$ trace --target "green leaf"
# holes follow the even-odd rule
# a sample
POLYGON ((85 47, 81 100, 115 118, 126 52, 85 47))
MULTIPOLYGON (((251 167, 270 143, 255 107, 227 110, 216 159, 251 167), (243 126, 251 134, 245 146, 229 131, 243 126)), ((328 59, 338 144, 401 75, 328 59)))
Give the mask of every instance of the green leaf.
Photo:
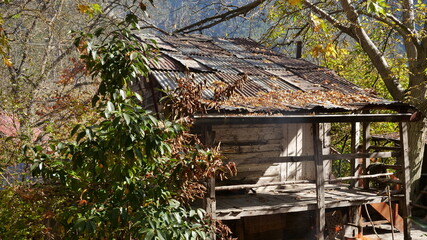
POLYGON ((153 229, 148 229, 148 231, 146 233, 144 240, 150 240, 154 238, 155 233, 153 229))
POLYGON ((87 128, 85 129, 86 135, 91 142, 93 139, 93 134, 91 129, 89 128, 87 128))
POLYGON ((77 124, 72 130, 70 134, 71 137, 74 136, 81 126, 81 124, 77 124))
POLYGON ((129 125, 130 121, 131 120, 129 115, 127 113, 123 113, 123 116, 127 125, 129 125))
POLYGON ((77 220, 74 226, 74 227, 80 231, 84 231, 85 229, 86 223, 86 219, 84 218, 81 218, 77 219, 77 220))
POLYGON ((108 101, 107 104, 107 108, 109 112, 111 112, 115 111, 115 109, 114 104, 110 101, 108 101))
POLYGON ((140 101, 142 102, 143 100, 142 96, 140 94, 136 93, 135 94, 136 98, 140 101))
POLYGON ((142 161, 143 160, 143 156, 140 150, 136 148, 133 149, 135 154, 138 159, 142 161))
POLYGON ((122 89, 120 89, 119 92, 122 98, 125 99, 127 98, 127 93, 122 89))
POLYGON ((87 134, 85 132, 81 132, 77 135, 76 140, 76 142, 78 142, 87 134))
POLYGON ((132 61, 138 57, 139 53, 135 51, 133 51, 130 55, 130 60, 132 61))

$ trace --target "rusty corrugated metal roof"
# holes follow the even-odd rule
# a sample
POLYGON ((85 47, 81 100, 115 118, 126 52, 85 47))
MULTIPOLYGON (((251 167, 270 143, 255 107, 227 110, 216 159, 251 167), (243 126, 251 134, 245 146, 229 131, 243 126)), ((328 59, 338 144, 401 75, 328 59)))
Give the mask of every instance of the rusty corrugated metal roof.
POLYGON ((249 39, 235 39, 215 38, 201 35, 141 36, 142 39, 147 38, 155 39, 161 52, 157 65, 151 62, 152 75, 159 83, 162 88, 173 90, 177 88, 177 78, 182 78, 204 86, 202 96, 207 100, 213 100, 216 89, 235 85, 238 81, 240 85, 234 90, 234 95, 229 99, 218 104, 222 111, 237 112, 260 112, 279 113, 300 111, 305 112, 316 111, 321 112, 358 110, 367 107, 392 107, 393 103, 374 96, 339 76, 331 70, 313 64, 303 59, 295 59, 265 47, 249 39))

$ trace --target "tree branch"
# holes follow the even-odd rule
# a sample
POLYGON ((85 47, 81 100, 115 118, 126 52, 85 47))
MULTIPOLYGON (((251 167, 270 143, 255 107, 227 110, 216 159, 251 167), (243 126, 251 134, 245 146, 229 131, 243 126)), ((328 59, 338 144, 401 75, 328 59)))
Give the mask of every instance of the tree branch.
POLYGON ((352 37, 355 38, 351 29, 343 25, 336 19, 322 9, 318 7, 314 4, 307 0, 303 0, 302 3, 309 8, 315 13, 321 17, 322 18, 326 20, 334 26, 343 32, 352 37))
POLYGON ((246 14, 259 6, 268 0, 256 0, 252 2, 239 8, 234 9, 221 14, 206 18, 202 20, 185 27, 179 29, 173 32, 176 33, 189 33, 206 29, 228 20, 237 16, 246 14))
POLYGON ((387 88, 394 99, 399 100, 403 100, 405 95, 405 91, 399 82, 398 79, 394 78, 391 69, 386 60, 379 49, 372 41, 362 27, 358 19, 359 17, 356 11, 353 7, 348 0, 341 0, 341 4, 346 14, 348 19, 352 25, 351 29, 356 37, 356 39, 359 43, 363 50, 366 52, 372 63, 375 67, 383 80, 387 88))

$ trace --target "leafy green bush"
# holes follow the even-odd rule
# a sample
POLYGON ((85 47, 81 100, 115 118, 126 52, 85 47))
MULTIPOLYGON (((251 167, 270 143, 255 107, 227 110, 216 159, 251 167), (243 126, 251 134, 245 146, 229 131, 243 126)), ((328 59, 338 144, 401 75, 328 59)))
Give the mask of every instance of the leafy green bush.
POLYGON ((87 69, 93 76, 101 79, 99 90, 93 101, 100 115, 98 123, 86 126, 77 125, 70 134, 76 137, 75 142, 52 144, 49 149, 38 146, 25 148, 26 162, 30 163, 33 176, 38 177, 50 185, 58 185, 63 196, 68 196, 68 202, 63 204, 55 219, 60 226, 53 231, 63 238, 104 239, 204 239, 215 230, 202 209, 192 209, 188 204, 190 200, 203 194, 204 188, 202 180, 213 175, 222 165, 214 150, 204 150, 195 137, 186 133, 185 127, 173 121, 158 119, 139 104, 142 100, 141 96, 131 91, 128 87, 137 76, 148 76, 148 58, 154 55, 155 50, 140 42, 129 30, 129 26, 137 28, 137 18, 130 14, 117 30, 104 35, 102 29, 97 31, 95 35, 85 34, 77 39, 76 44, 82 51, 82 57, 86 62, 87 69), (100 44, 92 43, 102 37, 100 44))

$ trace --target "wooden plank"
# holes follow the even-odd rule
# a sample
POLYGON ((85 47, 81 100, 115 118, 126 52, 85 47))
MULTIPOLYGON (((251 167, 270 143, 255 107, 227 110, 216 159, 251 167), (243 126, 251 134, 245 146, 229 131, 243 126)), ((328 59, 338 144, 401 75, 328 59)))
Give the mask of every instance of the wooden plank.
POLYGON ((322 155, 322 140, 320 135, 319 137, 320 131, 318 123, 313 123, 313 142, 314 156, 316 167, 316 200, 317 204, 316 213, 316 238, 319 240, 324 240, 324 233, 326 224, 325 219, 325 194, 324 167, 322 155))
MULTIPOLYGON (((209 177, 206 180, 206 185, 207 191, 206 195, 203 200, 203 206, 208 215, 211 215, 212 219, 216 219, 216 212, 217 204, 216 206, 215 184, 215 177, 214 175, 209 177)), ((211 127, 210 126, 206 126, 202 128, 203 134, 202 139, 204 143, 208 146, 210 146, 214 143, 215 139, 215 132, 213 132, 211 127)), ((216 239, 216 235, 215 233, 211 233, 209 238, 214 240, 216 239)))
POLYGON ((358 236, 359 232, 359 229, 364 229, 360 227, 361 225, 361 205, 356 205, 358 206, 353 206, 349 207, 349 224, 346 224, 345 227, 345 236, 355 237, 358 236))
MULTIPOLYGON (((262 187, 271 186, 275 186, 291 184, 310 183, 315 181, 307 180, 296 180, 294 181, 289 181, 273 182, 269 182, 253 184, 243 184, 227 186, 221 186, 214 188, 218 191, 219 190, 231 190, 246 189, 262 187)), ((344 177, 333 179, 326 179, 323 181, 328 182, 337 182, 356 179, 365 179, 381 177, 387 176, 394 175, 394 173, 381 173, 383 174, 362 175, 361 175, 354 177, 344 177)))
POLYGON ((348 114, 302 115, 295 115, 273 116, 269 115, 263 116, 254 116, 246 115, 242 116, 234 115, 195 115, 194 117, 196 125, 219 125, 262 124, 270 124, 293 123, 321 123, 344 122, 404 122, 415 121, 418 119, 411 119, 412 113, 392 113, 390 114, 348 114))
POLYGON ((400 139, 401 142, 400 145, 402 148, 401 153, 401 157, 400 161, 402 164, 403 169, 402 180, 404 182, 403 187, 404 193, 404 197, 401 205, 402 209, 402 216, 404 220, 404 240, 411 240, 410 231, 410 224, 409 217, 411 216, 410 201, 410 191, 411 186, 410 171, 409 151, 408 138, 408 124, 403 122, 399 123, 400 139))
MULTIPOLYGON (((351 123, 351 153, 356 154, 354 153, 358 153, 358 151, 360 144, 360 123, 358 122, 353 122, 355 123, 351 123)), ((359 159, 356 157, 350 159, 351 176, 356 176, 360 175, 360 172, 358 171, 359 159)), ((352 181, 350 186, 353 187, 358 187, 357 181, 352 181)))
POLYGON ((271 186, 284 185, 295 184, 308 183, 312 183, 315 181, 307 180, 298 180, 294 181, 290 181, 278 182, 273 182, 257 184, 245 184, 226 186, 219 186, 215 187, 216 192, 217 191, 226 190, 235 190, 248 189, 253 188, 271 186))
MULTIPOLYGON (((237 163, 254 164, 276 163, 297 162, 310 161, 314 161, 314 156, 288 156, 266 157, 262 157, 266 154, 247 154, 241 159, 232 158, 227 155, 230 159, 230 161, 233 161, 237 163)), ((323 160, 337 160, 341 159, 364 158, 383 158, 396 157, 400 155, 400 152, 376 152, 372 153, 363 153, 337 154, 333 154, 325 155, 321 156, 323 160)), ((274 153, 269 154, 274 156, 274 153)))
POLYGON ((234 154, 250 153, 271 152, 280 152, 282 149, 282 145, 279 143, 271 143, 269 142, 265 144, 251 145, 244 145, 246 144, 238 145, 230 145, 226 143, 221 142, 220 151, 224 154, 234 154))
MULTIPOLYGON (((292 124, 287 124, 288 128, 288 131, 287 136, 283 136, 287 138, 287 145, 282 146, 286 148, 287 148, 288 156, 298 156, 298 151, 297 146, 298 142, 297 135, 298 131, 301 126, 302 125, 292 124)), ((296 163, 297 161, 293 162, 288 162, 287 165, 286 180, 290 181, 298 179, 296 177, 296 170, 297 172, 296 163)))
MULTIPOLYGON (((301 155, 302 156, 307 156, 312 155, 314 154, 314 150, 312 140, 313 142, 312 129, 312 124, 305 124, 304 132, 305 132, 304 136, 304 140, 303 140, 305 144, 303 147, 303 151, 301 155)), ((304 169, 302 178, 305 179, 315 179, 316 173, 315 174, 316 171, 314 159, 311 161, 304 161, 302 162, 303 166, 304 169)))
POLYGON ((401 148, 399 147, 395 147, 379 146, 371 146, 367 149, 369 150, 382 151, 400 151, 401 148))
POLYGON ((277 127, 264 127, 258 124, 251 127, 245 128, 235 128, 231 125, 229 129, 221 129, 215 128, 216 138, 216 142, 230 143, 239 142, 263 142, 271 140, 280 140, 282 137, 281 132, 276 130, 277 127))
POLYGON ((363 175, 348 177, 344 177, 333 179, 327 179, 324 181, 329 182, 337 182, 349 180, 365 179, 378 178, 376 177, 390 176, 395 174, 393 173, 384 173, 380 174, 364 175, 363 175))
POLYGON ((340 154, 332 154, 323 156, 323 159, 337 160, 341 159, 345 159, 364 158, 384 158, 395 157, 400 156, 400 152, 375 152, 371 153, 365 152, 367 153, 360 153, 340 154))
MULTIPOLYGON (((368 149, 370 146, 371 137, 370 132, 370 122, 363 122, 363 127, 362 134, 363 132, 362 140, 363 138, 362 147, 362 153, 368 153, 368 149)), ((370 164, 370 157, 365 157, 363 158, 362 169, 362 174, 366 175, 367 173, 367 168, 370 164)), ((365 179, 363 182, 363 188, 365 189, 369 189, 369 179, 365 179)))
MULTIPOLYGON (((228 220, 251 216, 276 214, 281 213, 305 211, 311 210, 315 211, 317 208, 317 200, 315 188, 315 184, 301 184, 299 185, 288 185, 289 187, 296 186, 296 188, 287 190, 283 193, 279 192, 272 193, 221 196, 217 196, 218 200, 217 213, 217 219, 228 220), (309 188, 304 188, 304 186, 312 186, 309 188)), ((388 198, 384 196, 378 196, 376 193, 370 192, 352 190, 342 185, 331 185, 324 186, 329 190, 325 192, 325 208, 333 208, 355 206, 363 204, 377 203, 385 201, 388 198)))

